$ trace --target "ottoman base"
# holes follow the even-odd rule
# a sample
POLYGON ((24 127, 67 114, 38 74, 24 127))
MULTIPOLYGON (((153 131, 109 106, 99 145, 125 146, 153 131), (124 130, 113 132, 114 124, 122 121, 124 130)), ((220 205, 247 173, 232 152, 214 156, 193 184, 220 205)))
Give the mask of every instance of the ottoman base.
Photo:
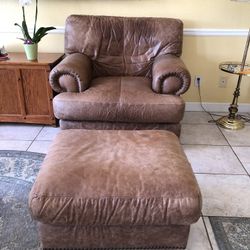
POLYGON ((43 244, 43 248, 47 248, 77 249, 75 248, 84 249, 92 248, 97 249, 127 249, 131 248, 138 249, 160 249, 173 248, 184 249, 187 243, 190 226, 186 225, 156 226, 78 226, 55 226, 39 223, 39 229, 41 240, 43 244))

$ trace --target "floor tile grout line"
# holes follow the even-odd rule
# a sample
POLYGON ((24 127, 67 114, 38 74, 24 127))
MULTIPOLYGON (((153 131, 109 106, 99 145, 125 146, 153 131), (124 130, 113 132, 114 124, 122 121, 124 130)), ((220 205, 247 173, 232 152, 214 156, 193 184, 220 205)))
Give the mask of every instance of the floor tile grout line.
POLYGON ((248 176, 248 172, 247 174, 243 174, 231 173, 200 173, 193 171, 194 174, 209 175, 218 175, 233 176, 248 176))
POLYGON ((250 220, 250 216, 241 216, 227 215, 204 215, 203 213, 203 217, 218 217, 229 218, 227 217, 236 218, 247 218, 248 219, 249 218, 250 220))
POLYGON ((197 123, 193 122, 195 123, 186 122, 182 122, 181 125, 202 125, 213 126, 217 126, 214 122, 210 122, 210 120, 208 121, 205 122, 207 123, 203 122, 199 122, 197 123))
MULTIPOLYGON (((248 176, 250 175, 244 166, 244 165, 240 159, 237 154, 234 150, 232 146, 228 145, 208 145, 192 144, 182 144, 182 146, 201 146, 218 147, 227 147, 231 149, 232 151, 232 152, 239 162, 241 166, 245 172, 244 176, 245 175, 249 175, 248 176)), ((213 174, 217 175, 221 173, 198 173, 193 170, 194 173, 201 174, 213 174)), ((225 173, 225 175, 242 175, 244 174, 230 173, 225 173)), ((244 146, 247 147, 249 146, 244 146)))
POLYGON ((249 177, 249 175, 247 174, 213 174, 207 173, 209 174, 199 173, 193 173, 196 175, 208 175, 223 176, 245 176, 249 177))
POLYGON ((27 149, 25 150, 28 151, 29 150, 31 146, 34 142, 41 132, 45 127, 45 125, 43 125, 40 130, 34 138, 27 149))
POLYGON ((38 139, 34 140, 34 141, 39 142, 50 142, 54 140, 52 139, 48 140, 50 139, 44 140, 36 140, 38 139))
POLYGON ((232 146, 231 148, 234 154, 239 161, 242 166, 242 167, 246 173, 248 176, 249 174, 243 163, 242 163, 240 159, 234 150, 232 146))
POLYGON ((193 143, 188 144, 190 143, 179 143, 184 146, 185 145, 190 145, 205 146, 231 146, 228 144, 201 144, 195 143, 197 144, 193 143))
MULTIPOLYGON (((221 145, 207 144, 182 144, 180 145, 187 146, 203 146, 218 147, 230 147, 230 145, 221 145)), ((246 147, 250 147, 250 146, 246 146, 246 147)))
MULTIPOLYGON (((236 157, 240 164, 246 174, 228 174, 222 173, 224 174, 218 173, 195 173, 194 171, 194 174, 200 174, 217 175, 224 175, 229 176, 227 175, 238 176, 249 176, 250 178, 250 173, 246 170, 243 164, 240 160, 236 153, 235 152, 232 147, 233 147, 229 142, 228 140, 222 131, 222 130, 216 123, 212 124, 209 124, 209 121, 207 121, 207 124, 203 123, 195 123, 199 125, 201 124, 204 125, 212 125, 216 126, 227 143, 227 145, 223 145, 205 144, 191 144, 181 143, 182 146, 188 145, 199 146, 219 146, 217 147, 224 146, 229 147, 233 152, 233 153, 236 157)), ((211 117, 214 122, 216 122, 215 118, 209 113, 206 113, 211 117)), ((185 122, 181 124, 191 124, 189 123, 185 123, 185 122)))
POLYGON ((211 241, 208 231, 204 218, 204 215, 202 215, 202 217, 203 225, 204 225, 207 236, 209 243, 209 244, 211 248, 211 250, 213 250, 212 242, 211 241))
POLYGON ((216 124, 214 123, 212 123, 208 121, 206 123, 204 122, 196 122, 192 123, 188 122, 182 122, 181 125, 209 125, 216 126, 216 124))
POLYGON ((232 147, 228 140, 222 131, 222 128, 220 126, 216 125, 218 129, 226 141, 230 147, 232 147))
MULTIPOLYGON (((250 143, 249 145, 234 145, 230 144, 230 143, 222 131, 222 128, 219 126, 215 124, 213 125, 216 126, 220 132, 227 143, 227 145, 229 145, 231 147, 250 147, 250 143)), ((226 146, 225 144, 219 144, 213 145, 215 144, 208 144, 190 143, 192 144, 180 142, 181 145, 206 145, 217 146, 221 146, 225 145, 226 146)), ((192 124, 182 124, 185 125, 208 125, 206 124, 194 123, 192 124)))
POLYGON ((32 141, 32 139, 28 140, 29 139, 7 139, 3 140, 5 139, 0 139, 0 143, 2 141, 11 141, 9 142, 14 141, 32 141))
POLYGON ((240 160, 238 156, 234 150, 233 149, 234 146, 231 145, 226 137, 222 131, 222 128, 218 126, 218 127, 225 139, 228 143, 231 149, 236 157, 240 163, 242 167, 248 176, 249 176, 249 173, 248 172, 241 161, 240 160))
POLYGON ((37 141, 52 141, 52 139, 45 139, 47 140, 43 139, 36 140, 37 136, 35 139, 25 140, 18 139, 16 140, 13 139, 9 140, 11 139, 5 140, 1 140, 0 138, 0 142, 4 142, 2 141, 7 142, 5 141, 10 142, 23 142, 21 141, 28 142, 33 142, 34 140, 37 141))
MULTIPOLYGON (((227 145, 226 145, 222 144, 224 145, 219 144, 216 146, 228 146, 228 145, 230 146, 229 142, 228 141, 225 137, 221 130, 220 129, 217 125, 216 123, 210 124, 209 125, 209 121, 207 121, 207 124, 203 124, 201 125, 211 126, 217 127, 220 132, 224 138, 227 143, 227 145)), ((192 145, 209 145, 214 146, 214 144, 199 144, 195 143, 197 144, 191 144, 192 145)), ((213 120, 214 120, 211 114, 207 112, 206 112, 212 119, 213 120)), ((190 145, 190 144, 182 143, 180 140, 180 144, 183 145, 190 145)), ((190 125, 198 125, 196 124, 200 125, 199 123, 194 124, 196 123, 190 125)))
MULTIPOLYGON (((184 125, 209 125, 218 126, 215 122, 214 120, 208 120, 210 121, 202 122, 192 122, 194 123, 190 122, 182 122, 179 124, 184 125)), ((245 124, 245 126, 250 126, 250 124, 245 124)))
POLYGON ((222 144, 207 144, 191 143, 186 143, 180 142, 180 144, 184 146, 184 145, 188 145, 193 146, 191 145, 196 146, 222 146, 237 147, 250 147, 250 143, 249 145, 238 145, 222 144))
POLYGON ((213 117, 209 111, 208 115, 209 113, 210 117, 212 120, 206 122, 213 124, 215 124, 216 125, 214 120, 213 117), (211 122, 212 121, 214 122, 211 122))

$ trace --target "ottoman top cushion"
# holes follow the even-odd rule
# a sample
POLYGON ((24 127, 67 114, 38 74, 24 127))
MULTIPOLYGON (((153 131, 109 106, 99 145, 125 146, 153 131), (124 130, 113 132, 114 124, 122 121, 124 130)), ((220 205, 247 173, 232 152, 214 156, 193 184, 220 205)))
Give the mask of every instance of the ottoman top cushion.
POLYGON ((59 225, 172 225, 182 225, 194 223, 200 216, 201 208, 201 198, 200 191, 190 165, 183 151, 178 139, 173 133, 167 131, 143 130, 145 131, 107 130, 103 131, 97 130, 64 130, 59 133, 51 146, 31 191, 29 198, 30 211, 34 218, 48 224, 59 225))

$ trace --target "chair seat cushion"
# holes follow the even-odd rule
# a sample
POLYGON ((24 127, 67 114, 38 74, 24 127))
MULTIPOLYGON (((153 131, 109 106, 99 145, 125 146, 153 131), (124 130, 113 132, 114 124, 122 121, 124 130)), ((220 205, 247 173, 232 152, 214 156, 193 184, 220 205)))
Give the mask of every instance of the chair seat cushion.
POLYGON ((129 226, 154 225, 188 225, 195 222, 200 217, 201 209, 201 197, 198 185, 191 168, 177 138, 173 133, 166 131, 157 131, 146 130, 142 131, 110 130, 65 130, 59 133, 53 143, 45 159, 29 197, 30 210, 34 218, 46 224, 57 225, 82 225, 86 226, 95 225, 129 226))
POLYGON ((91 82, 90 88, 80 93, 65 92, 56 96, 53 101, 55 117, 63 120, 90 121, 128 122, 151 123, 179 123, 183 116, 184 110, 184 102, 181 97, 177 96, 162 94, 158 94, 152 91, 150 78, 142 77, 102 77, 96 78, 91 82))

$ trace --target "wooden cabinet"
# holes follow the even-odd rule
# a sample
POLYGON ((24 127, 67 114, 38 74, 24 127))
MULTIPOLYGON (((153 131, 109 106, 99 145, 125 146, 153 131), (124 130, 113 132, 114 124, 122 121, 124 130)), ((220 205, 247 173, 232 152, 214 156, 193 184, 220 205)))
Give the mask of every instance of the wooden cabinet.
POLYGON ((48 79, 50 70, 61 60, 62 54, 46 53, 40 53, 37 61, 28 61, 23 53, 9 53, 10 60, 6 61, 0 61, 0 122, 16 122, 31 123, 56 125, 56 120, 53 113, 52 101, 53 97, 53 92, 49 84, 48 79))

